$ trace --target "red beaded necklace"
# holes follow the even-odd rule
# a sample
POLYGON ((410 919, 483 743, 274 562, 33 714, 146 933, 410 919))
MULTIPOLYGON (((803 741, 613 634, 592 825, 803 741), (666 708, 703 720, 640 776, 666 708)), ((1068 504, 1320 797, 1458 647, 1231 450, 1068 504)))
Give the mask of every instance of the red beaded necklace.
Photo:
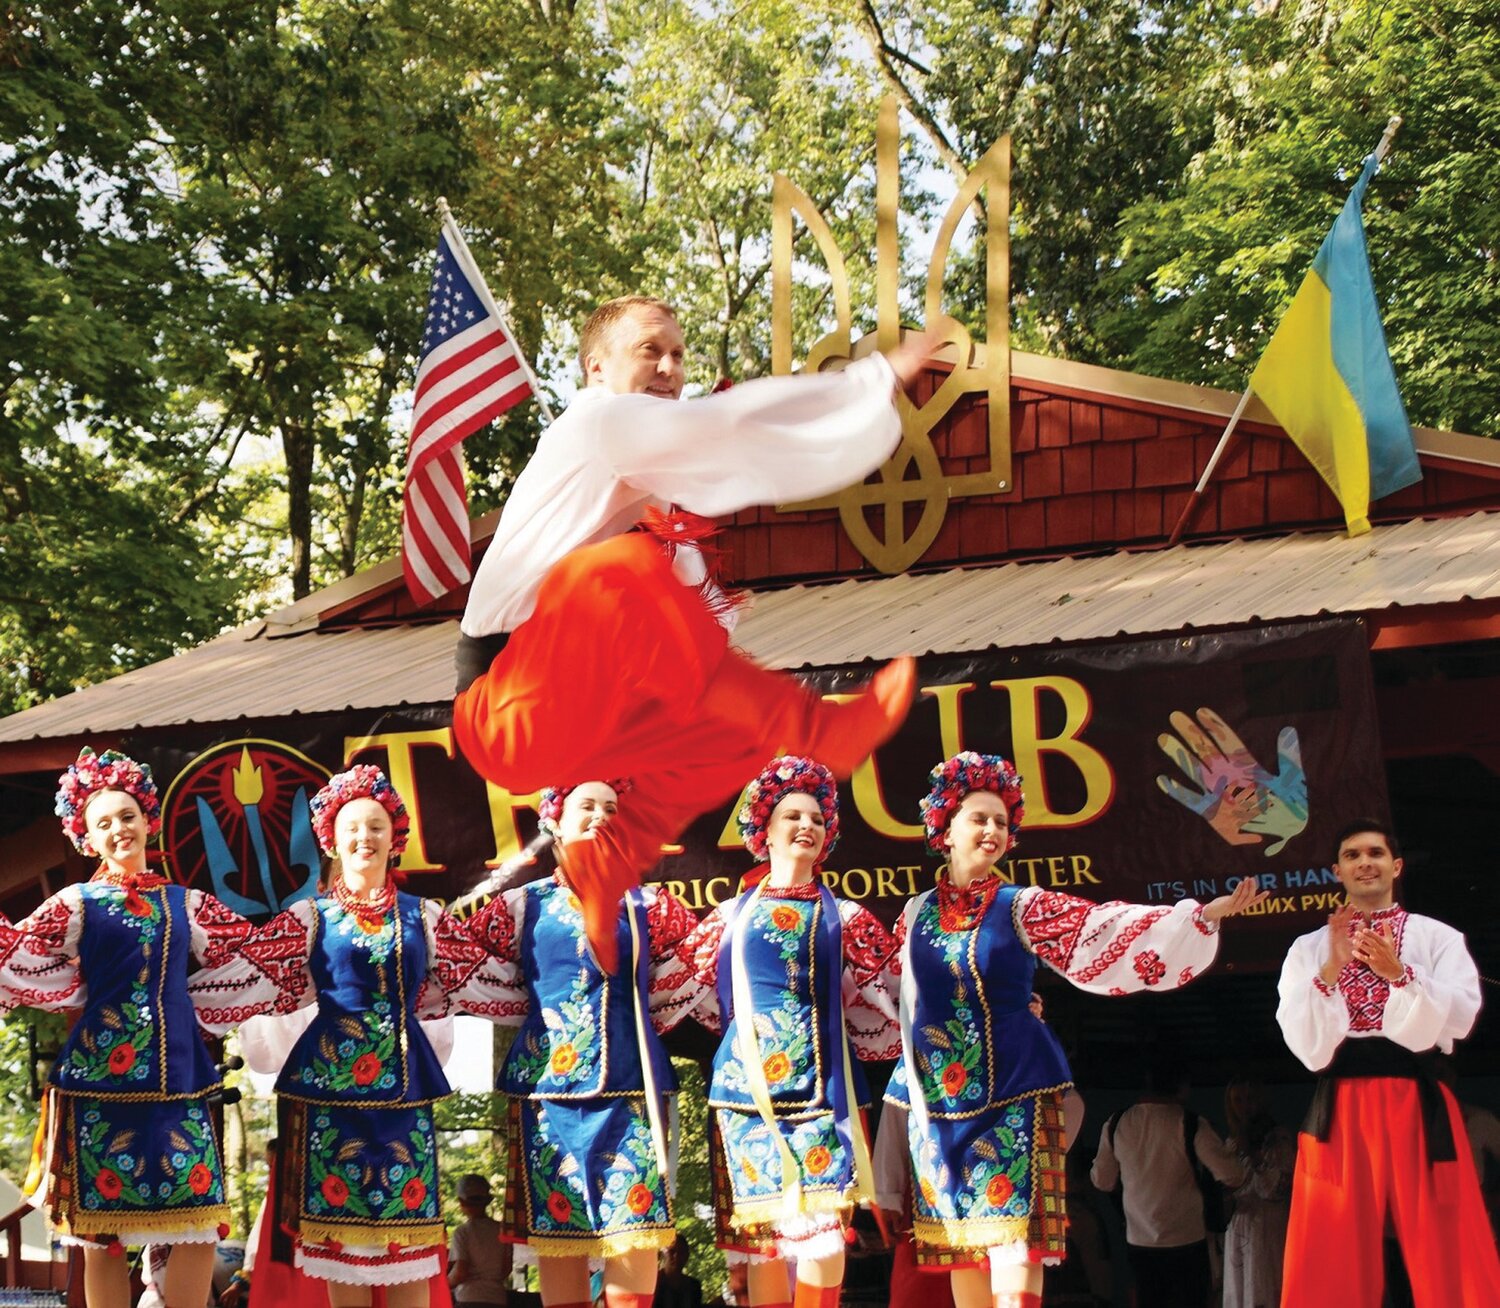
POLYGON ((394 883, 388 880, 373 898, 360 896, 350 889, 341 874, 333 879, 331 889, 334 899, 347 911, 353 914, 363 922, 378 923, 394 905, 397 891, 394 883))

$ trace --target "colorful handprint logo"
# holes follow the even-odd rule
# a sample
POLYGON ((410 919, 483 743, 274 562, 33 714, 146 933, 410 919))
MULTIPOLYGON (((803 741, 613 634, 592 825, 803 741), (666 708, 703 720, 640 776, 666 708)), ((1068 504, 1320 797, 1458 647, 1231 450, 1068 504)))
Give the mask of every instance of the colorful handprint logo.
POLYGON ((1174 731, 1158 735, 1158 745, 1186 779, 1186 784, 1169 775, 1157 775, 1157 784, 1166 795, 1203 818, 1224 841, 1232 845, 1260 844, 1269 838, 1265 856, 1274 856, 1307 826, 1309 814, 1307 784, 1297 731, 1289 725, 1278 733, 1278 772, 1273 775, 1260 765, 1232 728, 1213 709, 1199 708, 1196 721, 1183 712, 1172 712, 1169 720, 1174 731))

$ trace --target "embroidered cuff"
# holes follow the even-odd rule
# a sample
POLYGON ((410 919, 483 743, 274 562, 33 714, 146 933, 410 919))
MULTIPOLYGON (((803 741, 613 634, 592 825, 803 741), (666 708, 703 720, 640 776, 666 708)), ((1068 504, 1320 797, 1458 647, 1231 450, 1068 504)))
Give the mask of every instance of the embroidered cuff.
POLYGON ((1191 919, 1194 926, 1201 934, 1211 936, 1218 933, 1219 926, 1218 922, 1210 922, 1203 917, 1203 907, 1200 903, 1195 908, 1191 919))
POLYGON ((1316 991, 1325 997, 1330 997, 1334 996, 1336 992, 1335 988, 1328 985, 1322 980, 1321 976, 1315 974, 1313 978, 1313 985, 1316 991))
POLYGON ((1402 975, 1395 980, 1390 982, 1391 987, 1397 989, 1403 988, 1414 979, 1414 973, 1409 963, 1403 967, 1402 975))

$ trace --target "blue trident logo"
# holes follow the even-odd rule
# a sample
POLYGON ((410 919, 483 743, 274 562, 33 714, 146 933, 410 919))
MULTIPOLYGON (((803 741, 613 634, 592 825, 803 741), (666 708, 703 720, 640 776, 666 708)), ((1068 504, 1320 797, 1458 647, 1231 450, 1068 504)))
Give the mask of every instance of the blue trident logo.
MULTIPOLYGON (((292 903, 315 895, 320 867, 320 853, 312 827, 307 785, 298 786, 292 800, 289 863, 294 872, 306 872, 298 888, 284 899, 278 899, 273 883, 272 864, 258 806, 265 790, 261 770, 253 764, 246 746, 232 775, 234 797, 243 812, 264 900, 255 900, 230 888, 230 879, 239 877, 242 871, 225 838, 217 816, 202 796, 196 797, 196 808, 215 896, 227 907, 243 916, 259 916, 279 911, 292 903)), ((248 875, 240 883, 249 886, 248 875)))

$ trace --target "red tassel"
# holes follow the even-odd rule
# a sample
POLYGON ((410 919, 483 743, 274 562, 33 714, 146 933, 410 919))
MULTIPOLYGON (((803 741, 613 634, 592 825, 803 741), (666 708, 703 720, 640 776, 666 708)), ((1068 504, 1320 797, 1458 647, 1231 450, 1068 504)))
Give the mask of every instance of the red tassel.
POLYGON ((671 557, 679 545, 690 544, 697 548, 704 561, 706 576, 699 589, 705 605, 716 617, 741 607, 748 601, 748 594, 729 583, 722 550, 710 542, 719 534, 720 528, 713 520, 681 510, 666 512, 649 505, 638 525, 662 542, 671 557))

